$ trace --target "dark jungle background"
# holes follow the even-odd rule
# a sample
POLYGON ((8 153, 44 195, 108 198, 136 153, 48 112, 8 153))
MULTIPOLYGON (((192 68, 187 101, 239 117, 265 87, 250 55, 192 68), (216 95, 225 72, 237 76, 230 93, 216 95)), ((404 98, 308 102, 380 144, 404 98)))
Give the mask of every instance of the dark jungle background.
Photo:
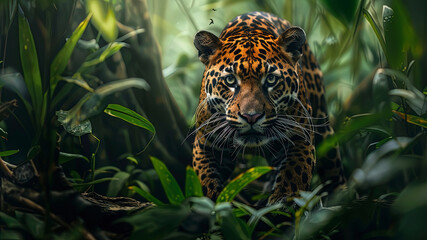
POLYGON ((427 83, 426 79, 427 1, 418 0, 319 0, 223 0, 0 0, 0 156, 2 160, 0 175, 0 239, 427 239, 427 83), (304 29, 309 43, 323 70, 327 104, 336 135, 318 146, 316 155, 322 155, 332 146, 339 143, 348 184, 347 189, 329 195, 322 190, 329 183, 321 183, 315 174, 311 189, 289 203, 264 207, 253 207, 253 201, 269 197, 261 193, 258 177, 271 170, 261 156, 247 154, 240 159, 235 178, 224 192, 225 200, 214 202, 204 197, 198 180, 191 168, 191 134, 204 65, 198 60, 192 37, 200 30, 207 30, 218 35, 229 20, 248 11, 265 11, 273 13, 304 29))

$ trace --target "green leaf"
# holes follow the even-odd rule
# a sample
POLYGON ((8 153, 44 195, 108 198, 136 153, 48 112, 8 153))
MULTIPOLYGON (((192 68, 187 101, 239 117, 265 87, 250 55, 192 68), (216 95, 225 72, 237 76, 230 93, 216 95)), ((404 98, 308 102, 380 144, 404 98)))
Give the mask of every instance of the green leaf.
POLYGON ((26 85, 34 107, 36 111, 35 115, 37 120, 38 126, 42 126, 43 122, 44 116, 42 116, 43 103, 43 99, 42 84, 37 53, 33 37, 29 24, 22 11, 19 11, 18 21, 19 27, 19 36, 20 58, 22 68, 26 85))
POLYGON ((70 111, 59 110, 56 113, 58 120, 67 132, 75 136, 81 136, 90 133, 92 133, 92 129, 91 124, 89 120, 86 120, 82 122, 73 124, 74 123, 68 122, 66 121, 70 111))
POLYGON ((164 205, 164 203, 152 195, 148 192, 136 186, 130 186, 129 189, 134 191, 141 196, 147 200, 154 203, 159 206, 164 205))
POLYGON ((106 102, 108 96, 114 93, 134 87, 139 88, 145 89, 149 89, 149 85, 147 84, 145 80, 137 78, 128 78, 130 79, 119 80, 105 84, 98 88, 93 92, 88 93, 84 96, 81 99, 77 104, 68 111, 69 113, 63 121, 63 125, 70 125, 66 128, 71 128, 76 125, 94 116, 104 110, 108 104, 106 102))
POLYGON ((31 119, 32 121, 33 119, 33 115, 31 115, 32 111, 33 111, 33 107, 27 100, 24 96, 28 96, 28 89, 26 89, 25 82, 21 74, 19 73, 10 73, 8 74, 4 74, 0 75, 0 87, 5 87, 9 89, 16 94, 21 100, 23 102, 26 109, 31 119))
POLYGON ((249 169, 244 173, 243 173, 238 176, 225 186, 223 190, 218 197, 216 202, 219 203, 232 201, 237 194, 247 185, 251 182, 265 174, 271 171, 273 168, 269 166, 260 166, 249 169))
POLYGON ((57 84, 60 79, 60 75, 62 74, 66 67, 78 41, 81 37, 86 28, 91 17, 91 15, 88 15, 85 20, 82 21, 74 31, 70 37, 59 52, 55 57, 50 67, 50 79, 51 93, 53 93, 57 84))
POLYGON ((116 197, 119 193, 120 191, 125 185, 130 176, 130 174, 129 173, 120 171, 121 172, 118 172, 112 177, 117 179, 116 181, 112 181, 109 183, 108 190, 106 195, 110 197, 116 197))
POLYGON ((0 212, 0 225, 5 225, 10 228, 18 229, 22 229, 24 228, 22 224, 15 218, 10 216, 3 212, 0 212))
POLYGON ((74 78, 66 77, 62 77, 61 80, 63 80, 69 83, 72 83, 85 89, 90 92, 91 92, 95 91, 89 86, 87 82, 80 78, 74 78))
POLYGON ((153 133, 155 133, 156 132, 154 126, 148 120, 132 110, 129 109, 123 106, 116 104, 109 104, 105 110, 103 111, 106 113, 110 115, 121 119, 132 124, 145 129, 153 133))
POLYGON ((79 158, 84 160, 89 163, 89 159, 86 157, 80 154, 76 154, 70 153, 60 152, 59 155, 59 160, 58 158, 59 164, 63 164, 74 159, 79 158))
POLYGON ((107 166, 99 168, 94 171, 94 176, 96 176, 100 174, 114 172, 118 172, 122 171, 118 168, 113 166, 107 166))
POLYGON ((244 240, 246 239, 250 240, 249 234, 249 230, 244 228, 247 225, 239 223, 238 219, 235 217, 233 213, 231 204, 228 202, 221 202, 215 206, 215 210, 216 214, 220 217, 220 221, 221 231, 224 236, 225 239, 240 239, 244 240))
POLYGON ((427 206, 427 192, 427 182, 422 182, 424 183, 413 183, 408 186, 400 193, 398 197, 393 204, 393 207, 396 212, 403 213, 407 213, 414 210, 421 209, 426 206, 427 206))
POLYGON ((363 12, 364 16, 367 20, 371 26, 375 33, 383 51, 386 55, 387 57, 387 51, 385 41, 380 28, 370 13, 365 9, 363 9, 363 12))
POLYGON ((137 165, 138 164, 138 160, 134 157, 133 156, 129 156, 127 157, 126 158, 126 159, 133 163, 137 165))
POLYGON ((337 0, 323 0, 320 2, 322 2, 332 15, 333 15, 343 23, 347 25, 351 24, 355 16, 355 12, 356 12, 359 1, 357 0, 349 0, 345 1, 337 0))
POLYGON ((176 230, 183 221, 185 219, 192 213, 188 204, 183 204, 181 205, 169 205, 159 206, 154 208, 150 208, 141 212, 138 212, 128 217, 124 217, 119 219, 120 222, 127 222, 133 226, 133 230, 129 240, 152 239, 175 239, 173 238, 166 238, 169 236, 176 231, 176 230))
POLYGON ((202 187, 198 177, 196 173, 192 167, 191 166, 187 166, 186 171, 186 180, 185 191, 185 195, 187 198, 192 196, 197 197, 201 197, 203 196, 202 187))
POLYGON ((116 20, 114 12, 112 3, 108 1, 100 0, 87 0, 86 5, 87 10, 93 14, 93 18, 92 22, 97 29, 99 30, 103 37, 106 41, 110 42, 114 41, 117 37, 118 33, 118 29, 116 24, 116 20))
POLYGON ((317 157, 319 158, 326 155, 330 149, 334 148, 339 142, 344 140, 354 135, 356 132, 371 126, 375 125, 379 122, 384 120, 384 113, 380 114, 373 114, 367 113, 369 114, 361 114, 355 115, 351 117, 345 122, 344 126, 331 137, 327 138, 320 143, 316 150, 317 157))
POLYGON ((427 119, 425 118, 419 117, 414 115, 406 114, 401 112, 395 111, 393 109, 393 112, 399 116, 401 118, 409 123, 419 126, 424 127, 422 128, 427 128, 427 119))
POLYGON ((115 181, 120 179, 109 177, 109 178, 105 178, 99 179, 85 183, 71 183, 71 186, 76 187, 86 187, 94 185, 100 183, 108 181, 115 181))
POLYGON ((165 164, 158 159, 154 157, 151 156, 150 159, 158 175, 164 190, 171 204, 176 205, 180 204, 185 198, 177 182, 165 165, 165 164))
POLYGON ((111 56, 122 48, 127 46, 129 45, 123 42, 112 42, 114 43, 110 43, 94 52, 87 56, 85 60, 76 72, 80 74, 89 72, 94 69, 97 64, 104 62, 107 58, 111 56))
POLYGON ((15 154, 19 152, 18 148, 17 150, 9 150, 0 152, 0 157, 4 157, 9 156, 15 154))

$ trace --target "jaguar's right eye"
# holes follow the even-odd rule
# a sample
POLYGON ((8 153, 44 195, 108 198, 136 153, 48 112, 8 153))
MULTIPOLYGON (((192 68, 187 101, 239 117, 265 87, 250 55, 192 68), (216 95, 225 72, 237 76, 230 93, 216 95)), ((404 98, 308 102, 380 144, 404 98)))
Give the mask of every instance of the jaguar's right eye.
POLYGON ((224 81, 225 85, 231 88, 235 88, 237 84, 237 80, 235 76, 233 75, 228 75, 224 77, 224 81))

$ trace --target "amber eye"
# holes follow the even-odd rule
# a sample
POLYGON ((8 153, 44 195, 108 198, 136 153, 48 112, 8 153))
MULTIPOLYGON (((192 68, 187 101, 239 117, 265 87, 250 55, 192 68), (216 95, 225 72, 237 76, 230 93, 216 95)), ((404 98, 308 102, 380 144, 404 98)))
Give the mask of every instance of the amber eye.
POLYGON ((266 84, 269 88, 270 87, 274 86, 277 82, 279 78, 280 77, 270 74, 268 76, 267 74, 266 80, 266 84))
POLYGON ((237 84, 237 80, 235 76, 233 75, 228 75, 224 77, 224 81, 225 85, 226 85, 231 88, 235 88, 237 84))

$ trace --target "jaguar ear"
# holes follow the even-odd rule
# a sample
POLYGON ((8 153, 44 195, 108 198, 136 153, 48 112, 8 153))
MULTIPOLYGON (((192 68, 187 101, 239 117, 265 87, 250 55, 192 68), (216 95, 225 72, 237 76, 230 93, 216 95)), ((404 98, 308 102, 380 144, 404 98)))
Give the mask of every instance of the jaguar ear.
POLYGON ((298 61, 302 54, 302 47, 304 44, 306 40, 306 35, 303 29, 299 27, 291 27, 284 31, 279 37, 276 41, 281 46, 283 50, 291 55, 292 59, 294 62, 298 61))
POLYGON ((195 35, 194 44, 198 51, 198 55, 201 62, 207 65, 209 61, 209 57, 213 54, 220 44, 220 40, 218 37, 211 33, 206 31, 200 31, 195 35))

